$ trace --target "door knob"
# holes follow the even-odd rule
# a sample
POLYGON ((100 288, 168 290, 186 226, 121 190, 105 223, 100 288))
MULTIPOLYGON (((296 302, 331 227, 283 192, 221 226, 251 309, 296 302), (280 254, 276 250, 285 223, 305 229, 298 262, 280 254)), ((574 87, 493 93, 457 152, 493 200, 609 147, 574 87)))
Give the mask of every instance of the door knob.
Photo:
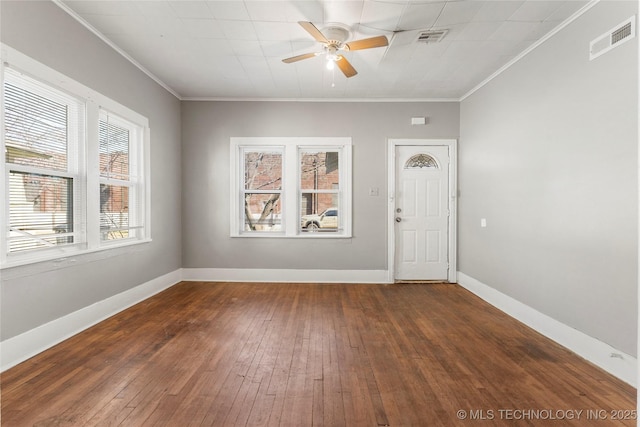
POLYGON ((399 223, 403 220, 399 217, 396 217, 395 220, 398 224, 399 223))

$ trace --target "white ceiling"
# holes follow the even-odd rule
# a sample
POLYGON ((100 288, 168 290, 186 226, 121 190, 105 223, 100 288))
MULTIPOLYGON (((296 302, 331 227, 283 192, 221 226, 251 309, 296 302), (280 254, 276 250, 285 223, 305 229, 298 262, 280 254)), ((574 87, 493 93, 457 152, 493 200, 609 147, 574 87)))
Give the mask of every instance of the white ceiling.
POLYGON ((182 99, 270 98, 287 99, 458 99, 559 25, 587 4, 587 0, 528 0, 476 1, 367 0, 243 1, 84 1, 65 0, 56 2, 78 19, 95 30, 182 99), (283 58, 320 50, 322 46, 298 25, 297 21, 311 21, 320 29, 332 22, 344 23, 353 30, 351 40, 386 34, 391 43, 388 47, 346 52, 345 56, 359 72, 349 80, 338 70, 328 71, 321 56, 290 64, 282 63, 283 58), (438 44, 419 44, 415 42, 419 30, 448 29, 447 35, 438 44))

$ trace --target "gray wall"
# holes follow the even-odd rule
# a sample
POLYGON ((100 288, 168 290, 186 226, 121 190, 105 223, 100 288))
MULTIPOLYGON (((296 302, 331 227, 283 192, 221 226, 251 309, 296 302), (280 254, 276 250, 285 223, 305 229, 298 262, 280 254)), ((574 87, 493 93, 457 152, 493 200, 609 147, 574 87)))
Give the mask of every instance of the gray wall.
POLYGON ((638 135, 637 38, 590 62, 588 58, 589 42, 639 11, 636 2, 607 2, 599 4, 461 104, 461 135, 459 157, 459 270, 468 275, 564 323, 630 354, 636 354, 637 304, 637 227, 638 223, 637 152, 638 135), (480 228, 480 218, 487 218, 487 228, 480 228))
POLYGON ((51 2, 21 1, 17 2, 1 1, 1 41, 31 57, 136 111, 149 119, 151 130, 152 243, 91 255, 79 256, 59 265, 49 262, 3 270, 1 288, 1 339, 5 340, 33 328, 131 288, 181 267, 180 206, 181 185, 180 178, 181 157, 180 144, 180 102, 51 2))
POLYGON ((183 266, 189 268, 331 269, 344 270, 378 270, 387 268, 387 197, 387 137, 429 138, 457 138, 459 130, 459 103, 318 103, 290 102, 184 102, 182 107, 183 157, 183 266), (352 136, 353 149, 353 239, 270 239, 229 237, 229 142, 233 136, 352 136), (425 126, 410 126, 411 116, 428 116, 429 123, 425 126), (368 196, 369 187, 379 187, 379 197, 368 196))

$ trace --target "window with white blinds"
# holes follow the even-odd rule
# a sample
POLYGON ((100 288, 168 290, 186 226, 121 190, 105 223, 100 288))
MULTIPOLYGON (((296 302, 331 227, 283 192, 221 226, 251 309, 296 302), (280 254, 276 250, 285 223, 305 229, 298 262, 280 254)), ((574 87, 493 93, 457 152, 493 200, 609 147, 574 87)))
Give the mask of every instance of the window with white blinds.
POLYGON ((0 211, 5 213, 2 217, 0 263, 2 268, 119 246, 149 241, 148 147, 149 143, 148 120, 127 108, 33 60, 8 47, 3 46, 4 59, 0 64, 2 87, 2 138, 0 145, 5 154, 4 162, 0 162, 0 174, 4 176, 4 196, 0 201, 0 211))
POLYGON ((4 75, 4 138, 6 162, 8 205, 8 225, 7 248, 8 254, 55 247, 84 244, 85 240, 81 224, 81 208, 78 178, 84 167, 79 156, 80 146, 84 141, 82 119, 83 105, 79 100, 7 68, 4 75))
POLYGON ((100 175, 100 219, 101 241, 106 242, 131 238, 136 238, 143 227, 143 200, 142 193, 143 189, 139 185, 141 181, 139 162, 141 143, 139 126, 106 111, 101 111, 99 122, 99 153, 100 175))

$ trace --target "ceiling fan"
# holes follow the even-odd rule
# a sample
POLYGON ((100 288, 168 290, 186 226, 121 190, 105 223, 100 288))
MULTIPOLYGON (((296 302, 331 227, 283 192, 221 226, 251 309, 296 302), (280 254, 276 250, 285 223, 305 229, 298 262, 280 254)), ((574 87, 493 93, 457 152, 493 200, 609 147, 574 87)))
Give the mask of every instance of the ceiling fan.
POLYGON ((298 21, 299 25, 308 32, 311 36, 324 45, 323 51, 303 54, 281 60, 285 63, 291 63, 325 54, 327 58, 327 68, 332 69, 336 64, 347 78, 355 76, 357 72, 349 62, 339 51, 345 51, 360 50, 372 48, 388 46, 388 39, 384 35, 347 42, 350 32, 347 27, 340 24, 331 24, 321 32, 313 23, 304 21, 298 21))

